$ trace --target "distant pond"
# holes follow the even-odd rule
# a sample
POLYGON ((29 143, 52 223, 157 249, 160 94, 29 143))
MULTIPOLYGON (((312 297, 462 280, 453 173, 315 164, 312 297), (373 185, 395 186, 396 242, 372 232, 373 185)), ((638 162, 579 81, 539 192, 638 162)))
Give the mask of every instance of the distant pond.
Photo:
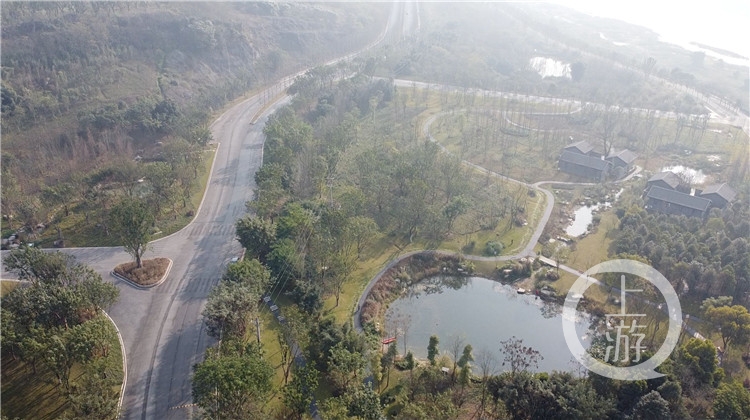
MULTIPOLYGON (((561 305, 544 301, 533 295, 519 295, 514 287, 480 277, 437 276, 415 284, 401 297, 392 303, 386 313, 386 333, 394 335, 400 320, 409 319, 406 337, 407 347, 419 358, 426 358, 429 336, 436 335, 440 338, 441 354, 447 354, 448 344, 457 336, 462 337, 465 344, 471 344, 475 353, 482 348, 488 350, 497 358, 499 371, 505 370, 501 366, 500 342, 514 336, 523 339, 525 345, 530 346, 539 351, 544 358, 539 364, 538 371, 570 371, 575 367, 571 362, 574 358, 567 346, 562 332, 561 305)), ((589 317, 581 316, 576 321, 577 330, 583 346, 589 348, 588 329, 590 323, 589 317)), ((398 351, 403 354, 403 344, 399 335, 398 351)))

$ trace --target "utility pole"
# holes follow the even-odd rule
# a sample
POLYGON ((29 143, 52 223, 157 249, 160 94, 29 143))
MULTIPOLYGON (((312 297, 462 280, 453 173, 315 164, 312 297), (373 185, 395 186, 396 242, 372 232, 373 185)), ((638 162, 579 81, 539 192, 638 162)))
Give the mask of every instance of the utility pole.
POLYGON ((256 331, 257 343, 259 344, 261 343, 260 332, 259 319, 256 315, 255 321, 256 327, 256 331))

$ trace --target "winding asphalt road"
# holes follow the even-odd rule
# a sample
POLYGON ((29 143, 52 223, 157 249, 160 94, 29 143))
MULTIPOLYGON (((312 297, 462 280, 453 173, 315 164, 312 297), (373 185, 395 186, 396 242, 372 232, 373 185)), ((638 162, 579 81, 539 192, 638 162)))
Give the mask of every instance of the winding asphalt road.
MULTIPOLYGON (((179 232, 153 242, 145 257, 168 257, 174 262, 166 282, 149 289, 141 289, 110 275, 111 270, 117 265, 132 259, 121 247, 85 248, 70 248, 62 250, 88 265, 120 289, 120 300, 108 311, 121 332, 127 363, 121 418, 129 419, 183 419, 193 417, 191 386, 192 366, 201 360, 212 341, 205 333, 201 313, 210 290, 215 286, 231 258, 240 255, 241 247, 235 239, 234 222, 246 213, 245 203, 253 198, 254 174, 262 165, 264 136, 262 130, 267 117, 290 100, 284 91, 303 71, 289 76, 229 109, 214 121, 210 128, 217 147, 209 181, 200 207, 194 220, 179 232), (274 103, 267 103, 267 98, 280 98, 274 103)), ((383 41, 387 35, 395 33, 397 39, 414 31, 417 7, 414 3, 393 2, 386 27, 375 41, 361 50, 326 63, 331 64, 351 58, 383 41)))

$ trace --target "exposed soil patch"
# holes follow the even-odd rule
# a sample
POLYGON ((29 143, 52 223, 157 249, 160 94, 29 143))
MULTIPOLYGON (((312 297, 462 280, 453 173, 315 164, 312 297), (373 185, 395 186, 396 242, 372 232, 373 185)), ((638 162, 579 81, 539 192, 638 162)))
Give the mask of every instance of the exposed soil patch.
POLYGON ((137 269, 135 261, 121 264, 115 267, 114 272, 119 275, 141 286, 150 286, 155 284, 160 281, 165 274, 171 261, 167 258, 153 258, 155 259, 142 260, 142 267, 137 269))

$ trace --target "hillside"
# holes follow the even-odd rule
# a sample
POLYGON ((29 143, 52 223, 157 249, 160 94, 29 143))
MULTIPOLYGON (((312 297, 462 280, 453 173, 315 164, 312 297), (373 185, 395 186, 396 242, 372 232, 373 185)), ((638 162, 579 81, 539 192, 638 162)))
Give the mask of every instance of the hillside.
POLYGON ((67 216, 77 203, 91 200, 86 194, 111 190, 116 178, 143 179, 146 164, 132 169, 134 158, 144 163, 167 160, 159 147, 175 143, 203 148, 211 136, 207 128, 212 113, 240 95, 278 77, 368 44, 382 31, 388 8, 384 4, 308 3, 219 3, 61 2, 41 3, 11 2, 2 5, 2 135, 3 215, 14 214, 22 223, 49 222, 67 216), (63 186, 55 194, 48 186, 63 186), (57 214, 65 206, 65 216, 57 214))
POLYGON ((665 86, 665 80, 722 97, 728 106, 748 110, 748 69, 658 41, 658 35, 645 28, 610 19, 594 18, 564 7, 547 3, 512 3, 435 2, 422 4, 420 11, 423 15, 421 36, 414 39, 411 48, 389 55, 379 69, 381 75, 423 81, 563 98, 576 98, 587 101, 689 113, 708 112, 692 97, 665 86))

